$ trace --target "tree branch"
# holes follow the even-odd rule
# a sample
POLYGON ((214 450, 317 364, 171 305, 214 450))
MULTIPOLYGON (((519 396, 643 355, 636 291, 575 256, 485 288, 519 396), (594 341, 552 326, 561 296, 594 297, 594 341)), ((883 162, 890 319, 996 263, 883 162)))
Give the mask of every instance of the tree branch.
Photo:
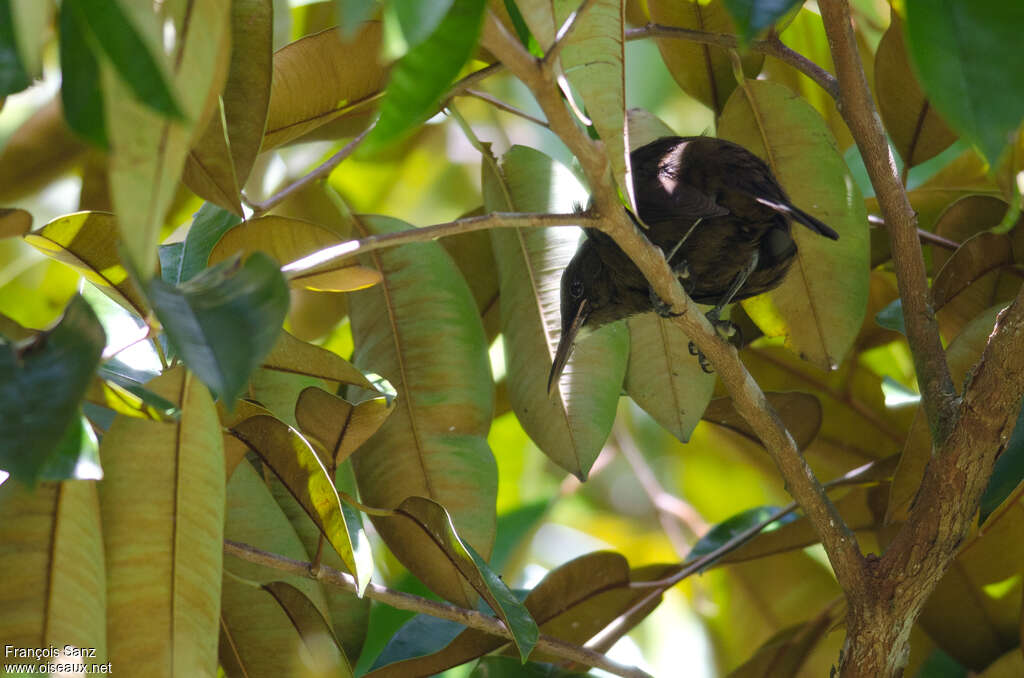
MULTIPOLYGON (((776 35, 772 34, 769 38, 752 42, 746 46, 748 50, 772 56, 792 66, 809 77, 834 99, 838 99, 839 91, 836 79, 833 75, 799 53, 782 43, 776 35)), ((652 37, 680 39, 698 43, 711 45, 727 49, 736 49, 740 47, 738 38, 734 35, 709 32, 651 23, 644 26, 627 30, 625 36, 627 41, 652 37)))
POLYGON ((351 240, 320 250, 283 266, 281 270, 287 274, 308 273, 310 269, 327 263, 352 258, 371 251, 410 243, 431 241, 444 237, 494 228, 531 228, 575 225, 585 227, 595 227, 598 223, 597 217, 585 212, 558 214, 513 213, 496 213, 464 218, 440 224, 391 233, 368 236, 359 240, 351 240))
POLYGON ((376 123, 374 122, 330 158, 313 170, 262 202, 249 203, 254 212, 253 217, 261 216, 291 195, 311 183, 327 175, 342 162, 354 152, 374 127, 376 123))
MULTIPOLYGON (((446 602, 435 601, 385 587, 370 582, 364 594, 367 598, 387 604, 395 608, 424 614, 452 621, 489 634, 512 640, 512 634, 501 621, 494 617, 477 611, 459 607, 446 602)), ((317 580, 357 595, 358 588, 352 576, 324 565, 314 569, 310 563, 296 560, 259 549, 250 545, 224 539, 224 553, 260 565, 293 575, 317 580)), ((620 664, 595 651, 566 642, 541 633, 535 649, 575 662, 600 669, 624 678, 652 678, 649 674, 637 668, 620 664)))
POLYGON ((855 538, 799 452, 794 441, 756 383, 740 362, 735 348, 718 337, 707 320, 683 289, 671 271, 662 253, 639 232, 619 202, 603 145, 590 139, 574 122, 558 94, 553 73, 528 54, 490 12, 483 31, 482 44, 494 54, 530 89, 555 132, 577 158, 589 184, 593 201, 592 212, 601 218, 600 229, 609 234, 645 275, 653 291, 680 314, 675 321, 710 360, 733 398, 736 408, 765 445, 783 476, 787 489, 802 507, 821 539, 840 584, 846 590, 862 590, 865 584, 862 556, 855 538))
POLYGON ((941 444, 948 434, 957 412, 956 396, 940 338, 935 314, 928 301, 927 277, 918 235, 916 214, 903 187, 861 64, 846 0, 828 0, 819 4, 837 73, 840 91, 839 110, 852 134, 863 159, 887 226, 900 295, 902 299, 908 341, 911 347, 924 407, 935 444, 941 444))

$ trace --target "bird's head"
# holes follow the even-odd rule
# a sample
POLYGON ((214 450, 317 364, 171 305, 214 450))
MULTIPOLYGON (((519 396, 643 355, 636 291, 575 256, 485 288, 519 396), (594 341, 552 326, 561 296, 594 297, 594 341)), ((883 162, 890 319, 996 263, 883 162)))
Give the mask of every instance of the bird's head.
POLYGON ((604 289, 607 285, 607 281, 602 279, 603 264, 591 241, 586 240, 565 269, 561 279, 560 311, 561 315, 561 335, 554 357, 548 381, 548 391, 550 392, 562 373, 572 352, 575 341, 581 336, 581 330, 590 329, 587 325, 595 312, 601 309, 605 301, 604 289))

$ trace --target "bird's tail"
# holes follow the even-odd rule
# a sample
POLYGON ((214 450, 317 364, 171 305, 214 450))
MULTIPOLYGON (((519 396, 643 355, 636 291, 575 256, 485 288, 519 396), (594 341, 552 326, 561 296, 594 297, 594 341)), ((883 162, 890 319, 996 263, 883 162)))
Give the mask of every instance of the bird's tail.
POLYGON ((837 241, 840 235, 833 229, 821 221, 797 207, 787 203, 783 203, 770 200, 760 197, 755 197, 756 201, 802 224, 818 234, 837 241))

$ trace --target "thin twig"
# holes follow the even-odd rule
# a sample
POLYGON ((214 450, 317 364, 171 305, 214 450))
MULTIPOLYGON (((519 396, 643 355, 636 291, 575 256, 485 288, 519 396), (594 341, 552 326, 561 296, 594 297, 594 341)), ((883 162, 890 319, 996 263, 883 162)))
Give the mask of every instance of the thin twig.
POLYGON ((340 150, 323 163, 310 172, 289 185, 264 201, 249 203, 254 212, 253 217, 261 216, 294 193, 311 183, 327 175, 354 152, 374 127, 375 122, 354 138, 340 150))
MULTIPOLYGON (((930 244, 954 251, 959 248, 962 244, 953 240, 946 238, 935 233, 918 228, 917 232, 919 240, 923 243, 930 244)), ((868 222, 873 226, 883 228, 888 228, 884 219, 876 215, 868 215, 868 222)))
POLYGON ((830 0, 819 5, 837 74, 840 89, 839 110, 859 149, 887 226, 900 295, 902 299, 907 338, 911 348, 925 412, 936 445, 941 445, 957 416, 956 395, 940 337, 934 310, 930 307, 926 269, 918 235, 917 218, 900 178, 864 73, 851 21, 848 3, 844 0, 830 0))
POLYGON ((424 242, 464 233, 495 228, 532 228, 576 225, 581 226, 594 226, 598 221, 592 214, 584 213, 549 214, 529 213, 494 213, 464 218, 440 224, 390 233, 368 236, 362 239, 347 241, 318 251, 283 266, 282 271, 287 274, 309 273, 309 269, 328 263, 351 258, 375 250, 416 242, 424 242))
MULTIPOLYGON (((513 636, 507 627, 497 618, 480 612, 394 590, 371 582, 367 586, 364 594, 367 598, 381 602, 395 608, 414 612, 452 621, 489 634, 512 640, 513 636)), ((250 545, 224 539, 224 553, 250 562, 294 575, 320 581, 355 594, 359 592, 353 576, 322 564, 314 571, 311 563, 297 560, 262 550, 250 545)), ((566 642, 541 633, 536 645, 537 650, 553 654, 562 658, 600 669, 624 678, 652 678, 649 674, 637 668, 620 664, 595 651, 566 642)))
POLYGON ((499 109, 505 111, 541 126, 550 129, 550 127, 547 122, 524 111, 504 102, 488 93, 477 90, 467 88, 462 94, 464 96, 470 96, 487 102, 499 109))
MULTIPOLYGON (((752 41, 746 48, 751 51, 765 54, 776 58, 792 66, 813 80, 834 99, 838 99, 839 93, 838 85, 835 77, 812 61, 784 44, 775 34, 765 39, 752 41)), ((626 40, 634 40, 652 37, 680 39, 730 49, 741 47, 736 35, 709 32, 692 29, 650 23, 642 27, 628 29, 625 33, 626 40)))

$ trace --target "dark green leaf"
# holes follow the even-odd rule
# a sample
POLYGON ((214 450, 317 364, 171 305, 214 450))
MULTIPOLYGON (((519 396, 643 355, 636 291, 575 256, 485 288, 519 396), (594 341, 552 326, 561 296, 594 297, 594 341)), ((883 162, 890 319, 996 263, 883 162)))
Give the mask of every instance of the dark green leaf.
POLYGON ((1024 70, 1024 54, 1019 39, 1024 30, 1024 3, 997 0, 906 0, 908 45, 922 84, 930 100, 949 124, 979 146, 993 165, 1024 118, 1024 88, 1016 86, 1024 70))
POLYGON ((167 283, 180 284, 189 280, 205 268, 212 250, 223 234, 241 222, 241 218, 231 212, 211 203, 205 203, 195 215, 193 222, 183 243, 161 246, 161 276, 167 283))
POLYGON ((539 637, 539 630, 537 624, 525 606, 508 587, 504 582, 488 565, 467 541, 466 547, 469 552, 495 600, 502 609, 494 610, 506 624, 510 630, 523 662, 527 660, 539 637))
POLYGON ((967 670, 954 659, 941 649, 935 648, 922 665, 916 674, 914 678, 966 678, 967 674, 967 670))
POLYGON ((98 450, 98 441, 86 417, 79 415, 73 418, 53 453, 39 473, 39 480, 56 482, 72 479, 86 479, 99 480, 103 477, 98 450))
POLYGON ((802 0, 723 0, 723 3, 736 25, 743 42, 748 42, 764 29, 772 25, 781 18, 796 5, 802 4, 802 0))
POLYGON ((902 300, 898 298, 892 302, 876 314, 875 320, 882 327, 905 334, 906 333, 902 308, 902 300))
POLYGON ((240 265, 237 259, 226 261, 204 271, 177 287, 155 278, 148 286, 154 309, 170 341, 184 361, 223 402, 230 404, 237 398, 252 371, 258 367, 275 343, 288 308, 289 296, 287 285, 275 262, 267 256, 257 252, 240 265))
POLYGON ((14 28, 13 13, 12 15, 10 0, 0 0, 0 98, 27 88, 31 83, 31 79, 24 68, 18 50, 14 28))
POLYGON ((103 98, 99 87, 100 77, 99 65, 91 45, 89 31, 75 2, 66 2, 60 12, 60 40, 59 49, 62 80, 61 87, 61 98, 65 117, 72 130, 90 142, 104 149, 110 148, 106 130, 103 98))
POLYGON ((435 31, 424 41, 412 49, 395 64, 381 105, 378 123, 363 146, 364 152, 371 153, 398 139, 432 115, 443 94, 472 54, 480 31, 485 5, 484 0, 455 0, 451 8, 435 31))
POLYGON ((1017 487, 1024 478, 1024 408, 1019 415, 1012 435, 1006 447, 997 459, 988 485, 981 499, 979 524, 983 523, 987 518, 1017 487))
POLYGON ((183 118, 183 114, 175 100, 167 74, 158 61, 163 56, 154 53, 121 8, 121 0, 64 0, 63 9, 73 4, 96 40, 96 46, 104 52, 120 77, 131 90, 137 100, 168 117, 183 118))
POLYGON ((62 442, 71 440, 74 434, 68 431, 79 417, 79 405, 99 363, 106 339, 104 331, 91 307, 81 296, 76 295, 68 305, 63 317, 55 327, 18 346, 0 341, 0 441, 0 467, 28 485, 38 481, 43 470, 55 457, 62 442))
MULTIPOLYGON (((692 561, 717 549, 738 535, 768 519, 778 511, 779 507, 769 506, 760 506, 739 513, 716 525, 694 545, 687 557, 687 561, 692 561)), ((790 513, 762 528, 761 532, 771 531, 797 519, 796 514, 790 513)))
POLYGON ((393 663, 416 657, 428 655, 439 651, 467 627, 455 622, 423 614, 419 614, 406 622, 390 639, 373 664, 372 669, 376 669, 393 663))

